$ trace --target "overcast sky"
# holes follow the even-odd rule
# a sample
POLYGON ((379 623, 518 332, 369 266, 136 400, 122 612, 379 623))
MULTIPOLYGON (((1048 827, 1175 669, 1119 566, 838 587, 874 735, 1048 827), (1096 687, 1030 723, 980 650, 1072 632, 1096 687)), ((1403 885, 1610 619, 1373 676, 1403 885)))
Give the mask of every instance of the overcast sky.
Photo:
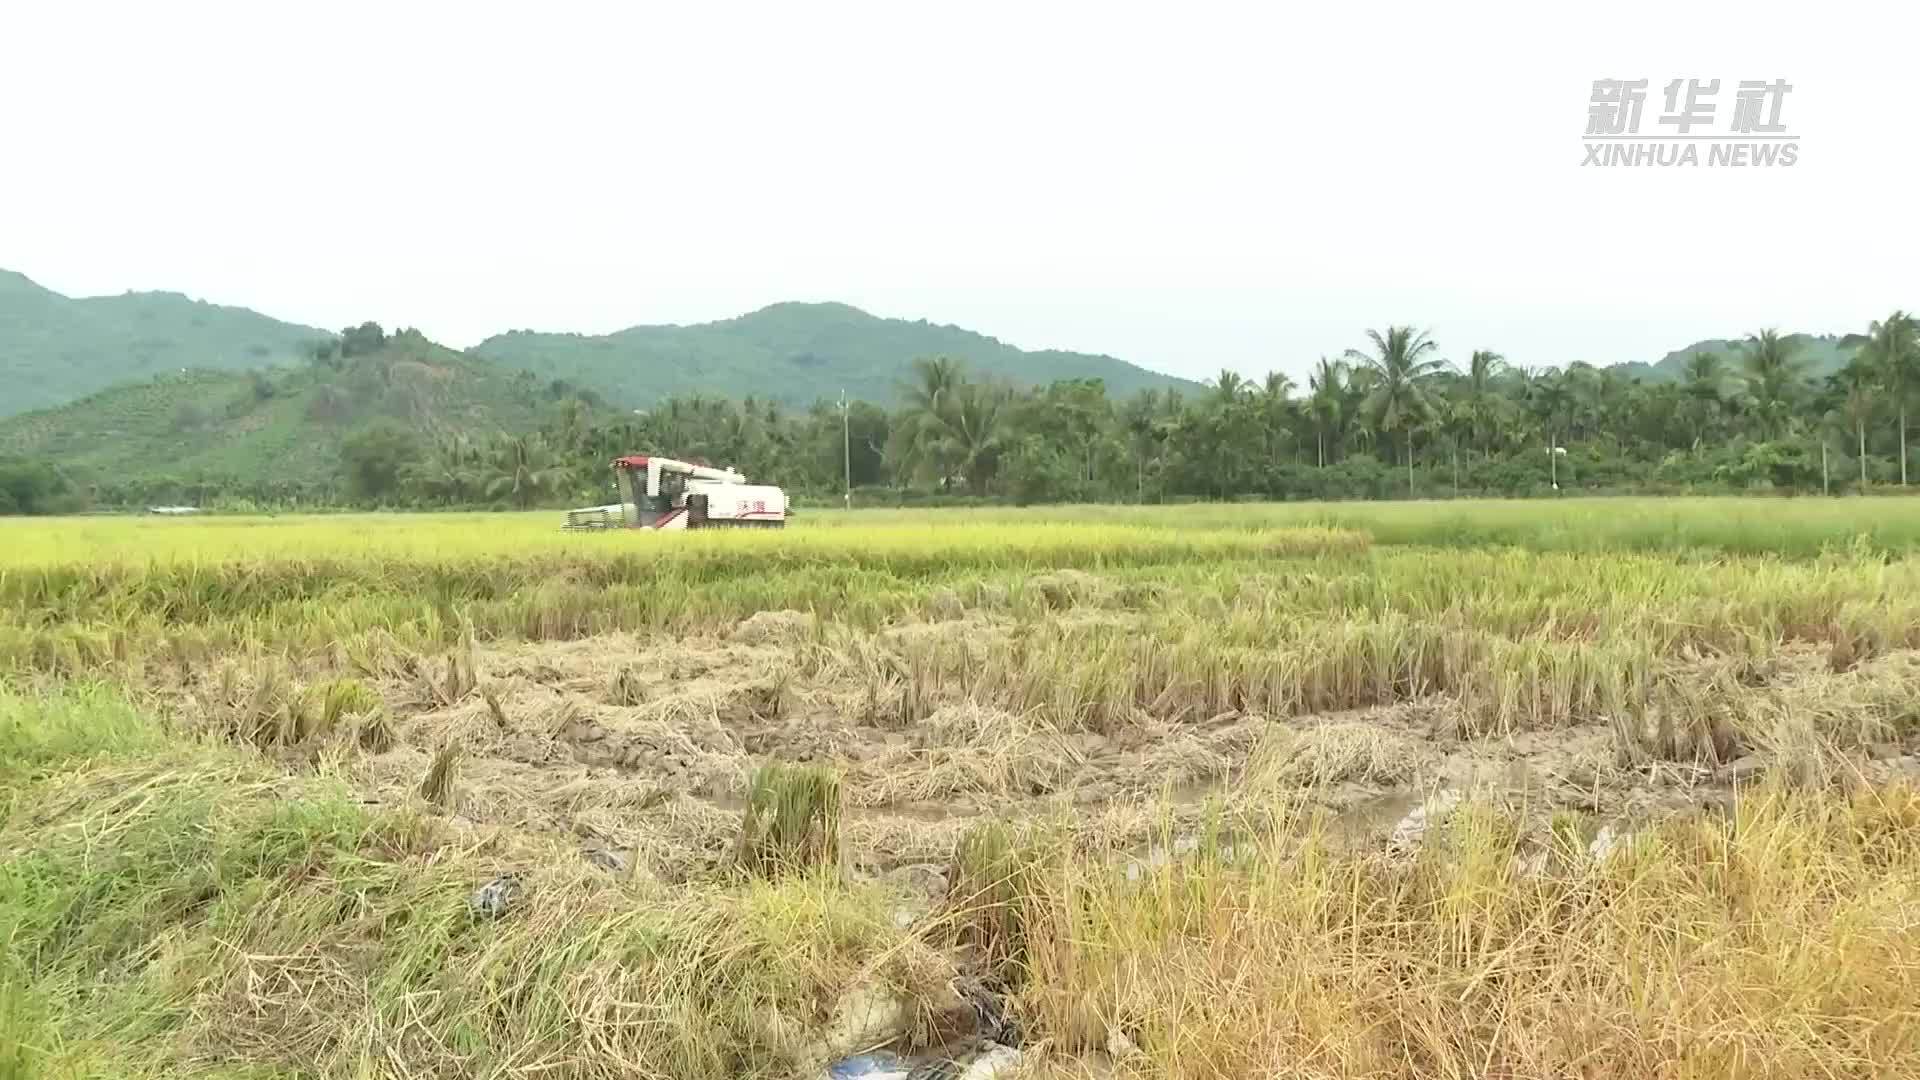
POLYGON ((710 321, 781 300, 843 300, 879 314, 957 324, 1021 345, 1099 351, 1188 377, 1305 369, 1390 321, 1429 326, 1450 359, 1489 346, 1524 364, 1650 360, 1694 340, 1762 327, 1850 332, 1896 307, 1920 307, 1915 6, 1890 4, 1087 4, 329 3, 13 3, 0 12, 0 263, 70 296, 162 288, 330 328, 370 318, 464 346, 507 328, 606 332, 636 323, 710 321), (1649 78, 1642 132, 1658 130, 1662 86, 1673 77, 1722 80, 1717 129, 1729 122, 1735 81, 1786 78, 1782 122, 1801 139, 1793 168, 1582 168, 1582 142, 1593 79, 1649 78))

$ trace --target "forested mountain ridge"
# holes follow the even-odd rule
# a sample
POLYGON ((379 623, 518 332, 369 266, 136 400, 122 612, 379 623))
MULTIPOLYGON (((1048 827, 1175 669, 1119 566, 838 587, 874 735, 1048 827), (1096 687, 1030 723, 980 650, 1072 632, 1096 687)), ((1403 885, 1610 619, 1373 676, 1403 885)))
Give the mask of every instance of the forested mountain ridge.
POLYGON ((113 296, 70 298, 40 286, 22 274, 0 269, 0 416, 63 404, 113 385, 185 368, 237 372, 297 361, 311 343, 331 337, 327 332, 276 320, 248 309, 211 304, 168 292, 134 292, 113 296))
MULTIPOLYGON (((1684 381, 1690 358, 1703 353, 1719 357, 1730 365, 1736 365, 1744 343, 1740 339, 1703 339, 1668 353, 1658 361, 1651 364, 1633 361, 1611 365, 1611 369, 1623 376, 1651 381, 1684 381)), ((1782 336, 1782 340, 1805 369, 1807 376, 1818 378, 1830 375, 1844 368, 1869 339, 1864 334, 1824 335, 1790 333, 1782 336)))
POLYGON ((1024 386, 1042 386, 1061 379, 1100 378, 1114 396, 1126 396, 1143 389, 1198 390, 1196 382, 1158 373, 1109 356, 1054 350, 1025 351, 983 334, 948 325, 879 317, 843 303, 778 303, 732 319, 689 325, 637 326, 602 336, 516 331, 487 338, 471 351, 488 359, 588 388, 624 405, 645 406, 671 397, 755 395, 795 406, 844 392, 851 398, 877 402, 895 402, 913 359, 932 356, 953 357, 981 376, 1000 377, 1024 386))
POLYGON ((444 440, 477 446, 535 431, 565 406, 584 419, 596 413, 593 401, 430 341, 413 330, 388 336, 370 323, 314 348, 300 365, 245 373, 190 368, 117 385, 59 407, 0 418, 0 457, 51 463, 71 485, 106 503, 197 498, 218 493, 244 493, 246 498, 318 500, 380 494, 421 448, 444 440), (353 475, 356 456, 389 459, 368 464, 386 476, 353 475))
MULTIPOLYGON (((840 395, 883 404, 897 403, 914 359, 946 355, 977 375, 1034 387, 1065 379, 1100 378, 1116 399, 1144 389, 1196 391, 1200 383, 1149 370, 1110 356, 1055 350, 1027 351, 958 326, 879 317, 845 304, 785 302, 730 319, 700 324, 637 326, 602 336, 517 330, 489 337, 469 351, 478 356, 595 394, 622 408, 644 407, 670 398, 755 396, 793 406, 840 395)), ((68 298, 19 274, 0 269, 0 416, 64 404, 119 383, 187 369, 236 372, 302 364, 314 345, 335 335, 240 308, 213 304, 169 292, 132 292, 115 296, 68 298)), ((1656 362, 1631 361, 1595 366, 1649 382, 1684 380, 1689 358, 1701 352, 1736 361, 1739 341, 1709 338, 1669 352, 1656 362)), ((1866 340, 1863 335, 1825 336, 1791 333, 1782 338, 1816 379, 1840 370, 1866 340)))

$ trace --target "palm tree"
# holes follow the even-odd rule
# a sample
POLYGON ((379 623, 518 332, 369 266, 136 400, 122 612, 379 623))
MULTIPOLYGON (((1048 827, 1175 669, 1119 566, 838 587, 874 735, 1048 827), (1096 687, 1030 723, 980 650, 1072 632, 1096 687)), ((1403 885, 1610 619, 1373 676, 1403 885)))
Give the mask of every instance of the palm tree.
POLYGON ((1903 487, 1908 484, 1907 439, 1907 412, 1910 399, 1916 385, 1920 385, 1920 322, 1903 310, 1897 310, 1885 320, 1873 322, 1869 329, 1869 339, 1862 352, 1877 373, 1880 385, 1894 401, 1898 409, 1900 482, 1903 487))
POLYGON ((1533 409, 1537 394, 1537 383, 1550 369, 1536 367, 1510 366, 1507 372, 1507 386, 1503 392, 1508 418, 1511 422, 1504 431, 1505 442, 1516 446, 1532 442, 1535 415, 1533 409))
POLYGON ((1160 420, 1161 396, 1157 390, 1147 388, 1139 391, 1123 405, 1119 413, 1120 426, 1125 433, 1136 464, 1136 502, 1144 502, 1144 476, 1147 463, 1165 440, 1166 430, 1160 420))
POLYGON ((1423 331, 1417 331, 1409 326, 1389 326, 1385 335, 1373 330, 1367 332, 1375 350, 1371 354, 1349 349, 1346 355, 1365 364, 1374 374, 1375 381, 1362 406, 1379 430, 1390 433, 1399 431, 1404 433, 1410 498, 1413 494, 1412 429, 1433 412, 1433 403, 1425 388, 1426 379, 1443 366, 1441 361, 1428 355, 1437 349, 1437 344, 1423 331))
POLYGON ((1323 356, 1309 379, 1310 395, 1307 408, 1315 429, 1318 453, 1318 466, 1324 468, 1327 462, 1327 443, 1330 435, 1338 431, 1344 411, 1344 388, 1345 367, 1338 362, 1330 361, 1323 356))
POLYGON ((1292 435, 1291 415, 1292 405, 1290 398, 1294 385, 1289 376, 1279 372, 1269 372, 1265 378, 1258 397, 1258 410, 1264 437, 1267 444, 1267 457, 1270 462, 1276 457, 1279 438, 1282 434, 1292 435))
POLYGON ((1557 461, 1560 450, 1560 436, 1570 424, 1570 417, 1573 401, 1573 391, 1565 374, 1551 369, 1541 369, 1527 373, 1524 383, 1527 404, 1539 420, 1546 438, 1552 487, 1557 492, 1557 461))
POLYGON ((1488 454, 1486 432, 1497 416, 1499 400, 1494 383, 1506 363, 1501 354, 1488 350, 1475 350, 1471 355, 1465 377, 1464 398, 1462 403, 1467 432, 1471 440, 1480 443, 1484 459, 1488 454))
POLYGON ((943 487, 953 475, 952 463, 945 453, 950 447, 946 438, 956 390, 966 382, 960 364, 949 356, 915 358, 911 365, 914 378, 902 388, 906 421, 899 429, 905 466, 911 471, 923 471, 929 466, 943 487))
POLYGON ((1832 383, 1841 393, 1839 408, 1840 416, 1852 426, 1857 439, 1861 490, 1865 492, 1868 483, 1865 429, 1877 406, 1877 373, 1869 358, 1857 355, 1847 365, 1831 377, 1832 383))
POLYGON ((1222 369, 1213 386, 1215 402, 1222 405, 1229 405, 1237 402, 1250 392, 1250 386, 1242 376, 1228 369, 1222 369))
POLYGON ((1601 369, 1598 374, 1593 393, 1597 422, 1602 432, 1612 438, 1617 445, 1621 443, 1628 427, 1627 418, 1633 415, 1631 405, 1634 382, 1612 369, 1601 369))
POLYGON ((1567 392, 1566 434, 1568 441, 1590 437, 1596 424, 1588 421, 1596 421, 1603 409, 1602 394, 1599 372, 1591 364, 1575 361, 1561 371, 1560 384, 1567 392))
POLYGON ((1184 420, 1198 450, 1187 458, 1189 466, 1205 477, 1214 494, 1223 498, 1241 489, 1254 473, 1249 449, 1263 438, 1260 412, 1254 385, 1233 371, 1223 369, 1205 396, 1184 420))
POLYGON ((470 493, 479 486, 478 453, 464 435, 454 434, 437 441, 431 452, 421 459, 406 463, 400 470, 400 480, 443 503, 456 504, 466 501, 470 493))
POLYGON ((1743 359, 1749 381, 1749 387, 1761 418, 1763 430, 1769 439, 1777 437, 1780 423, 1800 382, 1803 364, 1795 358, 1795 346, 1779 336, 1775 330, 1765 329, 1750 336, 1744 346, 1743 359))
POLYGON ((565 469, 558 465, 544 438, 537 436, 505 436, 496 445, 490 466, 491 474, 485 490, 490 497, 510 496, 518 508, 527 509, 538 498, 547 493, 564 477, 565 469))
POLYGON ((968 382, 957 387, 953 396, 954 406, 950 413, 948 445, 952 448, 959 468, 975 495, 984 494, 997 468, 1006 411, 1014 399, 1010 389, 1002 385, 968 382))
POLYGON ((965 381, 963 369, 957 360, 944 356, 915 358, 911 365, 915 378, 907 389, 907 399, 910 405, 931 411, 938 411, 946 394, 965 381))
POLYGON ((1475 428, 1475 415, 1470 398, 1461 396, 1441 399, 1439 406, 1439 426, 1446 439, 1450 452, 1454 494, 1457 498, 1460 492, 1460 471, 1459 464, 1461 444, 1471 438, 1475 428))
POLYGON ((957 472, 976 494, 983 494, 996 468, 1010 394, 1004 386, 966 381, 956 361, 942 357, 914 361, 916 381, 906 389, 906 416, 900 432, 902 456, 924 468, 930 464, 940 484, 946 485, 957 472))
POLYGON ((1696 413, 1693 444, 1696 452, 1705 438, 1706 428, 1717 418, 1724 398, 1726 375, 1723 355, 1701 351, 1688 356, 1684 368, 1684 390, 1696 413))

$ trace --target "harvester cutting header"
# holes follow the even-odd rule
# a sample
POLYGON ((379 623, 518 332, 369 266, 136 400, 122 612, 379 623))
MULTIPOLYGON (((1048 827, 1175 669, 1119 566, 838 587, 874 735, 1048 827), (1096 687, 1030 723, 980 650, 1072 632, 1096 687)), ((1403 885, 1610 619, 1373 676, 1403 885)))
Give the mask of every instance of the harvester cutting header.
POLYGON ((614 459, 612 465, 621 502, 568 511, 565 529, 644 528, 670 530, 713 527, 783 527, 789 514, 786 493, 777 486, 748 484, 744 476, 731 468, 720 469, 659 457, 632 455, 614 459))

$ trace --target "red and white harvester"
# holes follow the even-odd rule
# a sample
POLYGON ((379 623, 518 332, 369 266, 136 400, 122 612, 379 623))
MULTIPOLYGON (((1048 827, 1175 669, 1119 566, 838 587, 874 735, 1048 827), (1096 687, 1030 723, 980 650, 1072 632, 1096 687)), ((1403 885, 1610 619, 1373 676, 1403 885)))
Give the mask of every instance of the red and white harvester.
POLYGON ((612 465, 621 502, 568 511, 565 529, 640 528, 670 530, 716 527, 783 527, 790 513, 785 492, 777 486, 747 484, 744 476, 731 468, 718 469, 660 457, 633 455, 614 459, 612 465))

